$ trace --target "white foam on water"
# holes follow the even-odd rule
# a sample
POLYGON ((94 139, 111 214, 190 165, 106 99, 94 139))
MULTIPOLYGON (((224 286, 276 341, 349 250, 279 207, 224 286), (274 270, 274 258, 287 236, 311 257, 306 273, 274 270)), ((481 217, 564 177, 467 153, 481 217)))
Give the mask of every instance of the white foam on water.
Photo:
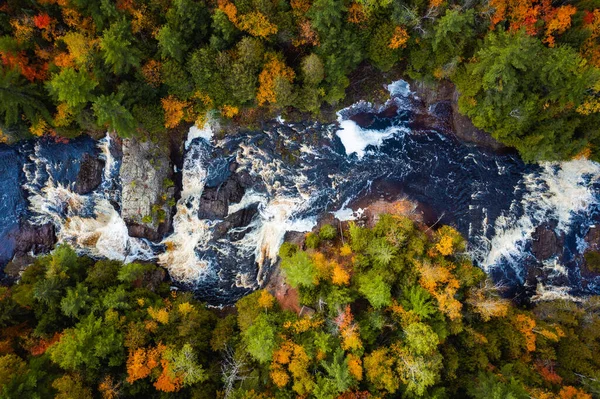
POLYGON ((542 269, 550 271, 549 278, 554 278, 562 276, 568 276, 568 271, 565 265, 561 264, 555 256, 551 258, 546 260, 542 262, 542 269))
POLYGON ((310 231, 316 224, 316 217, 300 218, 296 216, 310 208, 311 202, 315 195, 315 191, 305 175, 291 169, 280 160, 272 158, 259 147, 241 144, 236 160, 240 170, 244 170, 254 176, 260 177, 267 190, 263 195, 250 190, 246 193, 240 203, 230 206, 230 214, 244 208, 253 203, 258 203, 258 214, 248 226, 250 230, 237 245, 249 252, 253 253, 259 268, 259 279, 262 274, 261 270, 267 261, 274 262, 277 258, 279 248, 283 242, 287 231, 310 231), (285 186, 280 180, 283 175, 292 179, 295 190, 285 186))
POLYGON ((62 185, 57 183, 52 179, 47 161, 40 156, 40 144, 36 143, 31 159, 34 166, 33 177, 31 171, 27 172, 27 183, 23 187, 29 191, 29 208, 33 213, 32 222, 39 224, 51 223, 56 227, 57 242, 67 242, 74 247, 78 253, 96 257, 100 257, 127 262, 135 260, 150 260, 154 258, 153 250, 147 240, 130 237, 125 222, 109 200, 104 185, 110 185, 116 171, 117 163, 111 153, 112 137, 108 134, 99 141, 100 157, 105 160, 102 185, 96 193, 81 195, 62 185), (42 170, 50 176, 40 189, 42 170))
POLYGON ((350 208, 347 208, 343 206, 343 207, 338 210, 334 212, 332 212, 333 216, 340 221, 349 221, 356 220, 357 218, 354 211, 350 208))
POLYGON ((285 234, 289 231, 295 231, 306 232, 311 230, 316 224, 316 218, 294 219, 294 215, 298 213, 304 206, 304 201, 296 197, 278 197, 271 200, 263 207, 259 207, 259 217, 255 218, 249 226, 250 230, 237 245, 252 253, 252 251, 259 268, 258 277, 262 276, 262 269, 267 263, 267 261, 274 262, 277 258, 279 249, 284 240, 285 234))
MULTIPOLYGON (((258 211, 247 226, 240 227, 234 232, 245 233, 238 241, 214 240, 214 225, 220 222, 198 217, 207 178, 211 151, 203 140, 212 142, 214 126, 208 121, 202 128, 191 127, 186 141, 182 191, 173 220, 173 233, 162 241, 167 250, 158 255, 158 262, 167 269, 174 280, 194 285, 209 275, 215 275, 216 265, 211 264, 215 254, 242 259, 254 257, 259 269, 256 279, 246 270, 238 272, 235 285, 252 289, 263 282, 265 266, 274 263, 287 231, 310 232, 316 224, 316 217, 302 217, 315 208, 315 199, 321 195, 305 170, 276 158, 271 152, 251 143, 240 143, 235 154, 239 172, 247 173, 258 182, 261 192, 249 188, 239 203, 229 205, 229 215, 256 204, 258 211)), ((543 163, 541 171, 523 177, 517 188, 524 191, 523 197, 494 222, 495 235, 473 255, 484 270, 488 271, 507 261, 518 274, 524 272, 521 261, 526 254, 525 248, 537 226, 556 219, 558 232, 567 232, 573 224, 573 215, 586 213, 597 200, 589 184, 600 178, 600 165, 585 159, 559 163, 543 163), (516 209, 524 209, 524 214, 517 213, 516 209)), ((31 164, 24 169, 27 179, 26 187, 31 193, 29 198, 38 223, 54 223, 60 241, 72 243, 78 251, 94 256, 127 261, 152 259, 155 255, 150 242, 128 236, 127 227, 102 188, 92 195, 79 195, 49 180, 39 189, 49 171, 49 166, 39 159, 37 148, 31 164)), ((381 131, 361 128, 347 117, 353 113, 374 110, 372 104, 360 102, 338 113, 339 129, 329 128, 330 139, 336 133, 344 146, 347 155, 356 153, 358 158, 364 157, 368 145, 379 146, 387 139, 397 134, 408 132, 407 128, 393 126, 381 131)), ((111 154, 112 138, 108 135, 97 144, 105 161, 104 182, 118 178, 116 167, 118 163, 111 154)), ((409 108, 410 102, 406 98, 411 94, 408 82, 398 81, 387 86, 392 98, 386 105, 392 103, 409 108)), ((539 285, 537 298, 570 298, 567 287, 539 285)), ((353 220, 361 216, 362 209, 354 210, 347 207, 348 201, 332 214, 340 221, 353 220)), ((295 155, 299 160, 312 159, 326 154, 321 149, 305 143, 295 155)), ((548 261, 544 267, 552 272, 551 277, 562 277, 566 271, 562 265, 548 261)), ((353 176, 339 176, 330 174, 331 190, 353 176)), ((488 214, 484 209, 483 225, 484 233, 488 227, 488 214)), ((265 132, 273 139, 274 132, 265 132)), ((214 144, 222 147, 224 140, 214 144)), ((499 167, 498 174, 507 172, 499 167)))
POLYGON ((249 188, 244 194, 240 202, 231 204, 229 206, 228 215, 231 215, 254 204, 258 204, 257 203, 265 205, 269 201, 266 195, 262 193, 259 193, 249 188))
POLYGON ((33 193, 30 197, 30 210, 35 213, 34 221, 39 224, 52 223, 57 227, 57 241, 69 243, 80 253, 95 257, 100 257, 127 262, 135 260, 150 260, 154 258, 153 251, 147 240, 130 237, 125 222, 109 201, 98 194, 80 195, 61 185, 57 185, 50 179, 40 192, 33 193))
POLYGON ((412 92, 411 92, 409 83, 403 80, 393 81, 392 83, 387 85, 386 87, 392 97, 395 97, 399 96, 406 97, 410 96, 412 92))
POLYGON ((569 293, 570 287, 559 286, 545 285, 539 282, 536 288, 536 294, 530 299, 535 302, 546 301, 564 300, 576 302, 580 302, 584 300, 584 298, 571 295, 569 293))
POLYGON ((173 219, 173 226, 174 232, 162 241, 166 246, 166 251, 159 255, 159 264, 168 270, 172 278, 178 281, 191 284, 196 283, 208 273, 209 262, 198 256, 197 252, 198 248, 206 248, 211 237, 210 229, 214 223, 200 218, 199 213, 201 197, 204 189, 207 176, 206 159, 208 155, 203 147, 195 145, 185 155, 182 180, 182 190, 181 197, 176 206, 176 213, 173 219))
POLYGON ((390 127, 384 130, 376 130, 364 129, 359 126, 353 120, 344 120, 340 122, 340 129, 335 133, 340 139, 345 149, 346 154, 349 155, 355 153, 360 160, 365 154, 366 148, 370 145, 377 147, 381 146, 384 140, 389 138, 400 132, 406 130, 396 126, 390 127))
POLYGON ((288 226, 288 231, 303 232, 310 232, 317 224, 317 219, 316 215, 311 217, 304 218, 298 219, 293 219, 289 221, 288 226))
MULTIPOLYGON (((584 159, 578 159, 559 163, 555 162, 546 162, 541 164, 541 172, 532 173, 524 176, 520 183, 526 191, 520 202, 524 214, 517 218, 510 210, 496 219, 494 227, 496 235, 488 242, 487 249, 477 254, 472 252, 472 256, 479 260, 480 266, 487 272, 499 265, 504 261, 508 262, 521 277, 524 271, 520 261, 525 255, 525 246, 531 239, 536 227, 546 222, 557 221, 557 233, 569 233, 574 215, 586 213, 597 200, 590 185, 600 179, 600 164, 584 159)), ((519 204, 513 203, 515 208, 519 204)))
POLYGON ((108 131, 105 137, 98 141, 98 145, 97 145, 101 152, 100 159, 103 159, 105 162, 105 166, 103 172, 103 181, 105 182, 109 181, 112 177, 116 169, 117 164, 110 150, 112 142, 112 139, 108 131))
POLYGON ((201 138, 209 142, 211 141, 214 135, 212 124, 213 123, 210 119, 206 122, 202 128, 197 127, 195 124, 189 129, 187 138, 185 144, 185 149, 188 150, 193 140, 197 138, 201 138))

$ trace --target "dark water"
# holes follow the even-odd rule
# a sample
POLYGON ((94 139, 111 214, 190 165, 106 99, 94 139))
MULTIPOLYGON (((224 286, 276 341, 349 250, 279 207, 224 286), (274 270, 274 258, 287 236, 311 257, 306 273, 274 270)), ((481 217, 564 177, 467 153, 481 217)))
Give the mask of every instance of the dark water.
POLYGON ((23 162, 23 157, 15 149, 5 146, 0 146, 0 264, 4 264, 11 259, 15 244, 13 235, 18 228, 20 218, 26 208, 26 204, 25 199, 20 187, 23 179, 21 169, 23 162))
POLYGON ((44 139, 26 142, 13 146, 0 145, 0 265, 4 265, 12 258, 15 242, 15 238, 20 224, 35 215, 28 211, 28 196, 32 190, 40 191, 49 179, 62 186, 73 188, 80 168, 80 162, 84 154, 98 155, 97 143, 89 137, 83 137, 72 140, 67 144, 44 139))
MULTIPOLYGON (((410 131, 413 115, 409 101, 405 100, 395 117, 375 119, 368 131, 351 125, 357 135, 393 133, 377 147, 366 146, 364 156, 347 155, 345 146, 336 133, 339 129, 336 125, 302 124, 296 125, 274 124, 264 132, 248 132, 211 144, 201 139, 194 140, 184 163, 183 192, 197 192, 181 199, 177 209, 194 214, 198 209, 198 199, 204 187, 220 187, 233 175, 245 175, 250 181, 243 206, 252 216, 245 226, 217 235, 219 220, 199 220, 175 225, 173 234, 165 239, 191 243, 192 257, 208 266, 195 274, 191 284, 201 298, 215 304, 229 303, 260 286, 272 265, 272 259, 266 259, 262 268, 256 267, 255 256, 264 248, 272 248, 279 242, 267 243, 270 237, 313 223, 320 214, 339 210, 342 206, 367 195, 377 186, 396 187, 410 198, 423 204, 441 223, 453 225, 469 240, 469 251, 475 262, 499 281, 512 287, 524 287, 533 295, 538 284, 562 294, 600 293, 599 279, 582 275, 580 268, 585 236, 599 216, 600 166, 589 161, 576 161, 557 164, 525 165, 516 155, 495 153, 456 141, 433 130, 410 131), (536 259, 532 252, 532 234, 536 227, 548 224, 564 241, 564 246, 552 259, 536 259), (194 236, 199 230, 206 233, 200 238, 194 236)), ((65 214, 61 209, 27 210, 29 192, 40 192, 50 179, 56 184, 72 188, 79 170, 79 161, 84 153, 98 155, 97 143, 84 137, 65 145, 41 141, 10 147, 0 147, 0 264, 10 259, 14 245, 9 236, 20 221, 44 214, 52 215, 58 231, 64 226, 65 214)), ((186 258, 180 254, 164 260, 164 246, 152 246, 158 259, 176 276, 175 264, 186 265, 186 258)), ((88 197, 92 204, 105 198, 105 185, 88 197)), ((118 187, 118 176, 113 175, 112 187, 118 187)), ((119 209, 117 197, 112 197, 115 209, 119 209)), ((97 208, 88 218, 99 217, 97 208)), ((89 248, 81 247, 80 252, 89 253, 89 248)))

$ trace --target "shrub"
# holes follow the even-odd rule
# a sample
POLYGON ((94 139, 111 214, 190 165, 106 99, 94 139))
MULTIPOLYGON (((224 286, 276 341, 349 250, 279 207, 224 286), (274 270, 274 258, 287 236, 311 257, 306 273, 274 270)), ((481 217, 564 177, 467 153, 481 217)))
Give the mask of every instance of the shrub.
POLYGON ((319 232, 319 237, 324 240, 331 240, 335 238, 337 234, 337 232, 335 228, 330 224, 326 224, 321 227, 321 228, 319 232))
POLYGON ((310 249, 314 249, 318 248, 320 243, 320 239, 318 235, 313 233, 309 233, 306 237, 305 242, 306 247, 310 249))

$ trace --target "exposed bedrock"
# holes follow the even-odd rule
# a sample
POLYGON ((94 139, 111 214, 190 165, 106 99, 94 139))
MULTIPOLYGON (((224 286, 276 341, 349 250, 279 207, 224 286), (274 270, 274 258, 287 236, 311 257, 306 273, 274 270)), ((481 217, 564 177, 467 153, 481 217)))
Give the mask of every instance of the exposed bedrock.
POLYGON ((87 153, 85 153, 81 161, 80 168, 75 184, 74 191, 78 194, 87 194, 91 192, 101 184, 104 165, 104 161, 87 153))
POLYGON ((564 235, 558 235, 555 231, 555 226, 548 224, 543 224, 545 225, 538 226, 532 236, 532 252, 536 257, 538 259, 542 261, 549 259, 553 257, 562 255, 564 247, 564 235))
POLYGON ((14 233, 15 249, 12 261, 8 263, 4 270, 7 275, 12 278, 18 278, 21 272, 29 265, 33 262, 35 256, 51 251, 56 241, 54 226, 50 223, 39 226, 33 225, 25 221, 14 233))
POLYGON ((122 216, 128 226, 129 234, 133 237, 140 237, 147 238, 153 241, 160 241, 170 229, 172 221, 172 212, 174 192, 172 169, 168 149, 164 149, 155 144, 148 142, 142 142, 132 139, 123 141, 123 155, 120 173, 122 181, 122 216))
POLYGON ((489 134, 480 129, 476 128, 468 117, 461 114, 458 109, 458 103, 459 93, 455 86, 447 80, 443 80, 436 84, 427 84, 423 82, 411 82, 411 89, 423 103, 428 112, 438 121, 432 124, 437 125, 446 133, 452 133, 459 139, 463 141, 473 143, 492 150, 499 150, 507 148, 497 141, 489 134))
MULTIPOLYGON (((247 189, 253 186, 254 181, 246 172, 240 173, 233 173, 223 182, 216 186, 210 187, 206 187, 203 192, 199 209, 199 217, 204 219, 221 220, 216 226, 215 240, 221 238, 229 234, 228 239, 231 241, 236 241, 244 237, 246 231, 237 229, 237 228, 248 226, 258 211, 258 204, 253 204, 230 214, 229 206, 241 201, 247 189), (235 231, 229 231, 235 229, 235 231)), ((237 165, 233 162, 229 168, 233 172, 237 165)))

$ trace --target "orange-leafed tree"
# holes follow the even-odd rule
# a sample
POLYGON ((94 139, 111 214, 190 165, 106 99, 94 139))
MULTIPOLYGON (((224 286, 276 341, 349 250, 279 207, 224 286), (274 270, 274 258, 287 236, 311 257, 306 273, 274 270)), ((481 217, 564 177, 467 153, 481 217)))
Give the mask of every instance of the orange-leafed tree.
POLYGON ((247 32, 251 34, 252 36, 265 38, 273 34, 277 33, 278 29, 276 25, 270 22, 265 15, 258 11, 254 11, 247 14, 242 15, 238 17, 238 25, 239 29, 247 32))
POLYGON ((353 2, 348 8, 348 14, 347 18, 348 22, 355 24, 362 24, 367 21, 368 17, 367 12, 364 5, 360 3, 353 2))
POLYGON ((127 382, 131 384, 137 380, 145 378, 150 374, 151 370, 147 365, 147 356, 145 348, 139 348, 130 352, 126 364, 128 377, 127 378, 127 382))
POLYGON ((161 359, 162 372, 161 373, 154 385, 155 388, 160 391, 169 393, 179 391, 182 387, 182 378, 174 375, 170 370, 170 366, 169 362, 165 359, 161 359))
POLYGON ((407 30, 403 27, 397 26, 394 30, 393 36, 391 37, 390 42, 388 46, 390 49, 394 49, 405 48, 407 44, 409 37, 407 30))
POLYGON ((168 97, 161 99, 162 106, 164 111, 165 121, 165 127, 170 128, 174 128, 178 126, 185 117, 185 110, 191 104, 187 101, 179 100, 174 95, 169 95, 168 97))
POLYGON ((592 399, 592 395, 591 395, 584 391, 580 389, 576 388, 572 386, 567 386, 562 388, 558 395, 559 399, 592 399))
POLYGON ((45 29, 49 27, 52 21, 51 17, 47 14, 46 13, 42 13, 35 16, 33 18, 34 25, 39 29, 45 29))
POLYGON ((259 76, 259 86, 256 98, 258 102, 258 105, 264 105, 268 103, 273 104, 277 104, 277 97, 275 88, 276 84, 276 79, 280 78, 292 82, 295 76, 295 72, 289 67, 285 63, 279 55, 270 52, 266 57, 267 60, 259 76))
POLYGON ((555 46, 555 35, 564 33, 571 25, 572 16, 576 13, 577 9, 571 5, 566 5, 550 10, 545 17, 545 34, 546 36, 544 40, 550 48, 555 46))
POLYGON ((529 353, 536 349, 536 338, 534 330, 536 326, 536 320, 524 314, 518 314, 513 318, 512 323, 519 332, 523 335, 525 339, 526 349, 529 353))
POLYGON ((103 399, 115 399, 119 397, 121 392, 120 393, 120 389, 121 383, 114 382, 114 380, 111 376, 107 375, 102 380, 98 386, 98 389, 103 399))

